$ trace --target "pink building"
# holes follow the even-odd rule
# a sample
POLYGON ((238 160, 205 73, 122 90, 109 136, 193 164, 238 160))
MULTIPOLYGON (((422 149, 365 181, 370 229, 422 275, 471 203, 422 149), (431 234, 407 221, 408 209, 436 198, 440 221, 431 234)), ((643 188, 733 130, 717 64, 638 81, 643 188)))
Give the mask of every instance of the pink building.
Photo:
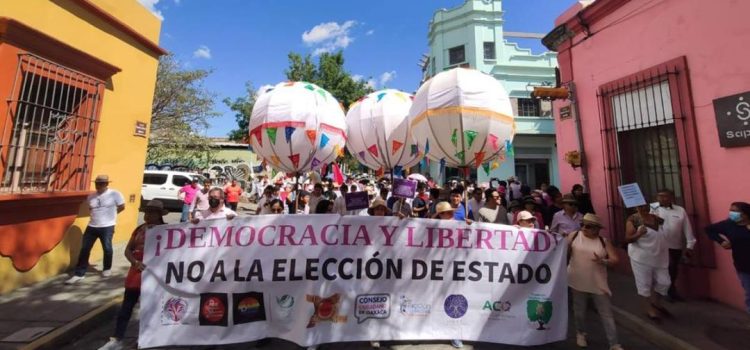
MULTIPOLYGON (((678 286, 683 295, 710 298, 744 309, 743 292, 735 273, 730 253, 708 239, 702 229, 709 223, 726 219, 730 203, 736 201, 750 202, 750 103, 750 45, 749 1, 653 0, 598 0, 578 2, 556 20, 556 27, 544 40, 545 45, 557 51, 562 84, 572 92, 570 99, 556 101, 554 107, 562 189, 567 192, 576 183, 584 184, 591 195, 595 210, 607 223, 608 233, 615 242, 623 242, 626 210, 617 190, 618 185, 638 182, 648 200, 654 200, 658 188, 666 187, 675 190, 678 204, 684 206, 690 215, 697 238, 696 255, 690 264, 683 264, 678 286), (582 151, 583 167, 572 167, 563 160, 569 151, 582 151)), ((625 261, 619 268, 626 272, 630 265, 625 261)))

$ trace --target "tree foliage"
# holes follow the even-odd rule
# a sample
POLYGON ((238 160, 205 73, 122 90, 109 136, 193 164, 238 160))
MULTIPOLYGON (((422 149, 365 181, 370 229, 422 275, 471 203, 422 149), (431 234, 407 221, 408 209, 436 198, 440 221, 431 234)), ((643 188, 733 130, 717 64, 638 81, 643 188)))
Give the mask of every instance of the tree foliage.
POLYGON ((293 52, 288 54, 289 62, 289 66, 284 72, 288 79, 292 81, 304 81, 316 84, 329 92, 339 100, 346 108, 358 99, 374 90, 363 80, 355 80, 350 73, 344 69, 344 62, 343 51, 335 53, 324 53, 320 55, 316 65, 309 54, 303 57, 299 54, 293 52))
POLYGON ((158 67, 156 85, 152 107, 151 127, 147 153, 147 162, 188 162, 195 159, 209 159, 211 151, 210 141, 201 134, 208 126, 209 119, 218 115, 214 110, 214 94, 207 90, 203 85, 205 78, 209 75, 210 71, 199 69, 193 70, 182 68, 177 60, 171 55, 161 57, 158 67))
POLYGON ((252 83, 246 82, 246 88, 247 92, 245 96, 233 99, 226 98, 222 101, 235 113, 235 118, 238 128, 231 130, 228 136, 230 140, 243 143, 249 143, 249 129, 248 131, 249 121, 253 107, 257 97, 257 90, 254 89, 252 83))

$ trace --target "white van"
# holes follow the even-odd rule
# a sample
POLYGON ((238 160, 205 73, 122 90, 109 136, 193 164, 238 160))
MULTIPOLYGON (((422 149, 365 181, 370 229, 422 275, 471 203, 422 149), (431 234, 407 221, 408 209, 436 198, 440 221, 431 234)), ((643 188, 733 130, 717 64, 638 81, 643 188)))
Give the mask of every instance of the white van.
POLYGON ((155 199, 162 201, 167 208, 178 209, 182 209, 182 202, 178 197, 178 190, 185 185, 191 183, 192 179, 197 179, 202 186, 203 182, 206 178, 201 175, 192 173, 175 171, 149 170, 144 170, 143 183, 141 193, 141 205, 144 207, 147 201, 155 199))

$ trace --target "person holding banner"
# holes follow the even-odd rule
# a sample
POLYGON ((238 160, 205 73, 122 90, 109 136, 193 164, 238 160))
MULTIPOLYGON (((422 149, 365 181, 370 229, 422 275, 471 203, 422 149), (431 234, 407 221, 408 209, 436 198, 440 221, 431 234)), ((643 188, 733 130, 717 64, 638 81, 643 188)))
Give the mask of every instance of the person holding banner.
POLYGON ((637 206, 637 212, 629 217, 626 222, 626 240, 629 244, 628 251, 638 294, 643 297, 645 307, 647 315, 652 321, 659 322, 661 316, 669 316, 670 312, 661 305, 662 298, 667 296, 671 281, 668 270, 669 262, 669 252, 664 240, 664 234, 662 226, 664 220, 650 212, 650 208, 648 204, 637 206))
POLYGON ((230 220, 236 217, 238 214, 224 205, 224 190, 219 188, 214 188, 209 191, 209 209, 200 211, 196 211, 194 218, 190 221, 194 224, 198 224, 202 220, 225 219, 230 220))
MULTIPOLYGON (((444 201, 437 203, 436 208, 436 213, 433 218, 441 220, 453 220, 464 221, 464 219, 455 219, 455 207, 450 203, 444 201)), ((458 339, 451 340, 451 345, 455 348, 462 348, 463 344, 462 340, 458 339)))
POLYGON ((588 300, 593 299, 605 331, 608 342, 611 350, 623 350, 618 341, 615 323, 611 308, 611 293, 607 280, 607 267, 618 262, 617 252, 611 242, 599 234, 603 226, 599 217, 594 214, 589 213, 583 216, 581 229, 570 233, 566 238, 568 243, 568 281, 573 301, 573 311, 576 330, 576 344, 580 347, 587 347, 585 324, 588 300))
POLYGON ((163 216, 169 213, 164 207, 162 202, 158 200, 151 200, 146 205, 144 209, 144 219, 145 223, 140 225, 132 232, 131 237, 126 246, 124 255, 131 264, 125 280, 125 289, 122 304, 117 316, 116 325, 113 337, 103 346, 98 350, 109 350, 124 349, 123 339, 134 308, 140 297, 141 277, 141 272, 147 267, 142 263, 144 248, 145 236, 147 229, 157 225, 164 225, 163 216))

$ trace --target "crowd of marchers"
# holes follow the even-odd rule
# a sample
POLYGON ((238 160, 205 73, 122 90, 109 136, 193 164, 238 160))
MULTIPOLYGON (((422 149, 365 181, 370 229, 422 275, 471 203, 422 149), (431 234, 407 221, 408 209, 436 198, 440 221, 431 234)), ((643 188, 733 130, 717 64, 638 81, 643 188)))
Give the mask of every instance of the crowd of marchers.
MULTIPOLYGON (((393 183, 386 178, 375 181, 369 177, 356 180, 352 177, 340 183, 320 178, 289 178, 282 176, 270 180, 260 176, 243 188, 235 180, 223 187, 213 186, 209 179, 200 185, 197 180, 179 189, 179 197, 183 203, 181 221, 196 224, 202 220, 233 219, 240 215, 331 214, 453 220, 513 225, 523 228, 543 230, 563 236, 568 242, 568 279, 577 345, 587 347, 585 316, 589 298, 594 302, 611 350, 621 349, 611 308, 611 292, 607 279, 608 267, 618 263, 620 254, 612 242, 601 233, 604 228, 602 220, 596 215, 589 196, 581 185, 574 185, 569 193, 563 193, 556 187, 544 183, 536 190, 512 177, 506 180, 493 179, 488 183, 481 184, 456 179, 439 186, 430 178, 419 176, 414 198, 405 198, 393 196, 393 183), (347 210, 346 193, 365 192, 369 200, 369 207, 356 210, 347 210), (244 201, 254 203, 255 211, 238 212, 238 204, 244 201)), ((680 262, 691 256, 696 241, 691 223, 685 209, 676 204, 674 192, 669 189, 660 189, 654 203, 639 206, 625 221, 626 251, 632 268, 637 294, 642 297, 645 315, 657 324, 672 316, 663 301, 684 301, 675 288, 680 262)), ((112 238, 118 213, 124 211, 125 203, 120 192, 109 188, 109 176, 101 175, 95 179, 96 191, 87 198, 91 218, 82 238, 82 246, 74 274, 64 283, 72 285, 82 280, 88 268, 89 254, 95 242, 100 239, 104 252, 102 277, 110 277, 112 262, 112 238)), ((165 223, 163 217, 168 213, 160 201, 152 199, 143 208, 145 221, 133 231, 125 250, 125 257, 131 265, 126 278, 124 296, 113 335, 101 349, 121 349, 127 325, 140 296, 141 272, 148 267, 143 264, 143 249, 147 228, 165 223)), ((730 205, 728 219, 707 226, 704 230, 708 237, 726 249, 731 250, 738 277, 745 291, 747 308, 750 315, 750 203, 736 202, 730 205)), ((464 347, 460 338, 450 341, 455 348, 464 347)), ((380 341, 370 341, 372 348, 380 348, 380 341)))

